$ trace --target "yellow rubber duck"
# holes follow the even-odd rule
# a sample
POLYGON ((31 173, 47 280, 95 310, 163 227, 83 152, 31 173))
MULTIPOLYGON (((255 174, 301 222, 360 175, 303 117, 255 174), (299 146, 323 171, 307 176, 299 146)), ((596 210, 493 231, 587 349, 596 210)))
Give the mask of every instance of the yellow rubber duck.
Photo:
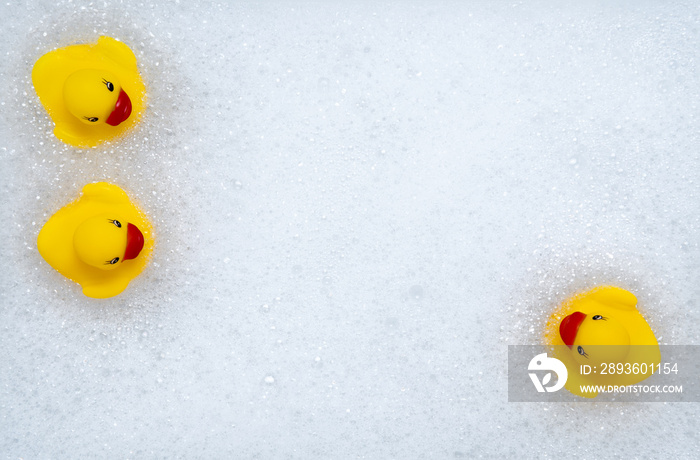
POLYGON ((120 294, 132 279, 142 272, 148 262, 153 247, 152 226, 145 216, 129 199, 125 192, 117 186, 103 181, 84 186, 80 197, 61 209, 48 220, 39 233, 37 246, 42 257, 58 272, 81 285, 86 296, 96 298, 107 298, 120 294))
POLYGON ((101 36, 95 44, 74 45, 54 50, 44 55, 35 63, 32 73, 34 87, 41 101, 55 124, 54 135, 64 142, 77 147, 93 147, 104 141, 114 138, 124 133, 138 122, 144 109, 145 87, 138 71, 135 55, 127 45, 110 37, 101 36))
POLYGON ((590 398, 597 396, 597 391, 582 392, 580 385, 626 386, 638 383, 650 376, 660 363, 660 352, 657 340, 651 328, 636 308, 637 298, 630 292, 614 286, 602 286, 577 295, 563 303, 549 318, 545 331, 545 343, 554 346, 553 355, 563 362, 569 372, 565 386, 571 393, 590 398))

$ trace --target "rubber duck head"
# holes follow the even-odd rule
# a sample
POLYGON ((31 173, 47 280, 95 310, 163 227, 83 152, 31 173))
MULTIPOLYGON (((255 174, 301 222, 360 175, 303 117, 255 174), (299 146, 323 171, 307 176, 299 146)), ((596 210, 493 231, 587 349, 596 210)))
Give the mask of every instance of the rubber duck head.
POLYGON ((607 362, 623 362, 628 353, 631 342, 630 335, 624 325, 612 317, 601 314, 587 314, 577 311, 565 317, 560 323, 559 332, 562 340, 572 352, 575 361, 581 364, 597 365, 607 362))
POLYGON ((73 244, 77 257, 86 264, 102 270, 111 270, 117 268, 123 261, 134 259, 139 255, 144 245, 143 235, 136 225, 131 224, 119 216, 104 214, 86 219, 77 227, 73 236, 73 244))
POLYGON ((131 114, 132 106, 130 98, 122 88, 118 78, 108 70, 82 69, 74 72, 66 79, 63 88, 63 95, 64 103, 68 111, 82 122, 89 125, 106 123, 112 126, 116 126, 128 119, 131 114))

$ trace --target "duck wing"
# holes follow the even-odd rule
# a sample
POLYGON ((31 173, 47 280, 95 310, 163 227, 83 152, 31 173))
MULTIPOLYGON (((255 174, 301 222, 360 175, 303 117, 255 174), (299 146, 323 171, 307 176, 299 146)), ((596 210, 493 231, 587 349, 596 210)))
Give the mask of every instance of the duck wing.
POLYGON ((124 191, 116 185, 105 182, 96 182, 85 185, 82 190, 82 197, 86 199, 98 201, 106 203, 130 203, 128 197, 124 191))
POLYGON ((98 40, 96 47, 106 56, 121 66, 133 72, 138 72, 136 57, 129 47, 125 44, 113 38, 105 36, 101 36, 98 40))
POLYGON ((616 308, 622 310, 636 310, 637 298, 629 291, 613 286, 605 286, 595 290, 589 294, 589 298, 598 302, 611 308, 616 308))

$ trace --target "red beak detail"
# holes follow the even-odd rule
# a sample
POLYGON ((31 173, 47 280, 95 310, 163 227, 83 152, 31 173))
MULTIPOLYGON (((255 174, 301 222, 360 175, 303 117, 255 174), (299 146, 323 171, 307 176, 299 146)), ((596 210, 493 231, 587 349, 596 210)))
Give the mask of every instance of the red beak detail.
POLYGON ((143 247, 144 243, 144 238, 140 230, 133 224, 129 223, 127 226, 127 241, 125 253, 123 260, 127 260, 134 259, 139 255, 143 247))
POLYGON ((570 348, 572 348, 574 342, 579 328, 581 324, 586 317, 586 315, 580 312, 574 312, 566 317, 561 321, 559 329, 560 335, 564 343, 570 348))
POLYGON ((123 122, 130 116, 132 109, 131 101, 126 92, 122 89, 119 94, 115 107, 113 111, 109 116, 106 121, 106 123, 112 126, 116 126, 123 122))

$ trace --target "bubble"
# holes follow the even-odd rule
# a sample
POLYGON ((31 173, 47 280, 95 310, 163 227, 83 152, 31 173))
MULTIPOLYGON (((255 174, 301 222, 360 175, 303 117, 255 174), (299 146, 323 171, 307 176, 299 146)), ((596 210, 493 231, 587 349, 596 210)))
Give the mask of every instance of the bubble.
POLYGON ((418 285, 414 285, 410 287, 409 292, 410 297, 411 297, 417 300, 422 298, 423 296, 423 290, 422 286, 418 285))
POLYGON ((396 317, 390 317, 385 320, 386 327, 387 326, 393 328, 398 327, 399 323, 399 319, 396 317))

